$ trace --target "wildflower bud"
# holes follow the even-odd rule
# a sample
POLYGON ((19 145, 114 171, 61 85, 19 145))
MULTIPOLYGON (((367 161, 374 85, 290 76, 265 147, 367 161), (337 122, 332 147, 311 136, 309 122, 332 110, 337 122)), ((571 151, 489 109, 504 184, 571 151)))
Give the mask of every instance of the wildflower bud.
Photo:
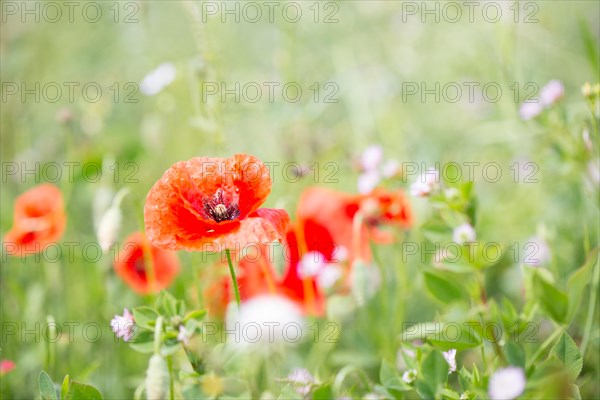
POLYGON ((147 400, 161 400, 167 398, 169 375, 166 361, 159 355, 154 354, 150 359, 146 375, 145 386, 146 384, 146 396, 147 400))
POLYGON ((103 252, 106 252, 114 243, 121 225, 122 215, 119 207, 115 207, 113 206, 108 209, 101 219, 97 231, 97 236, 99 244, 103 252))

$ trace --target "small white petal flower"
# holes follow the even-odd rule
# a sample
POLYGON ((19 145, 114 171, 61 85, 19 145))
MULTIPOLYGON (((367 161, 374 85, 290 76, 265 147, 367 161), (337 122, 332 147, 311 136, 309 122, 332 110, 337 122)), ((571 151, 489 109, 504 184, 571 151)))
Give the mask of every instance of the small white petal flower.
POLYGON ((372 192, 377 186, 381 180, 381 176, 377 170, 370 170, 363 173, 359 176, 358 181, 358 191, 362 194, 368 194, 372 192))
POLYGON ((176 74, 176 70, 173 64, 169 63, 163 63, 155 69, 151 71, 145 76, 140 84, 140 89, 142 93, 148 96, 156 95, 172 82, 175 78, 176 74))
POLYGON ((558 80, 551 80, 541 89, 540 96, 540 100, 543 105, 547 107, 555 103, 561 99, 564 95, 565 90, 563 84, 558 80))
POLYGON ((360 161, 361 167, 363 171, 371 171, 377 168, 383 159, 383 148, 379 145, 371 145, 364 150, 361 156, 360 161))
POLYGON ((455 228, 453 232, 453 241, 457 243, 462 244, 475 241, 476 237, 476 233, 473 227, 470 224, 466 223, 455 228))
POLYGON ((115 315, 111 322, 111 326, 113 331, 117 337, 122 337, 124 341, 129 341, 132 337, 134 333, 135 329, 135 324, 133 319, 133 315, 125 308, 122 316, 120 315, 115 315))
POLYGON ((449 374, 457 370, 456 358, 455 360, 457 350, 455 349, 451 349, 447 351, 442 353, 446 361, 449 365, 449 374))
POLYGON ((325 266, 326 262, 325 256, 321 253, 317 251, 310 251, 303 256, 300 261, 298 267, 298 271, 300 278, 304 279, 314 277, 318 275, 322 270, 325 266))
POLYGON ((417 372, 415 369, 412 369, 405 371, 402 376, 402 380, 407 383, 409 384, 415 381, 417 376, 417 372))
POLYGON ((316 382, 314 377, 310 373, 309 371, 303 368, 296 368, 288 375, 287 380, 292 383, 296 392, 302 396, 306 396, 311 390, 311 386, 316 382))
POLYGON ((506 368, 497 370, 490 378, 488 388, 488 392, 492 400, 509 400, 514 399, 523 393, 526 385, 526 378, 523 369, 516 367, 508 367, 506 368))
POLYGON ((429 195, 436 190, 439 186, 439 173, 437 170, 431 169, 425 171, 410 187, 410 192, 412 196, 419 197, 425 197, 429 195))
POLYGON ((524 120, 529 120, 539 115, 543 110, 543 106, 539 100, 536 102, 525 102, 521 104, 519 111, 520 116, 524 120))

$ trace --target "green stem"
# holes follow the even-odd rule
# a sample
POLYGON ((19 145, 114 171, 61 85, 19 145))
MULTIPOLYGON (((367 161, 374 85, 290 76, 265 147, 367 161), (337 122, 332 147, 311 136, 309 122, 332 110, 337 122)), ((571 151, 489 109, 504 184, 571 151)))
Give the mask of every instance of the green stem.
POLYGON ((240 302, 241 304, 239 289, 236 277, 235 270, 233 266, 229 249, 226 249, 225 251, 230 272, 233 285, 238 309, 240 308, 240 302))
POLYGON ((541 347, 539 347, 535 354, 532 356, 528 366, 527 365, 528 370, 537 360, 544 352, 548 346, 549 346, 553 343, 556 338, 564 332, 564 328, 561 326, 543 343, 541 347))
POLYGON ((161 342, 162 336, 162 330, 163 318, 164 317, 160 316, 156 319, 156 322, 154 334, 154 354, 159 355, 160 355, 161 342))
POLYGON ((598 289, 598 284, 600 277, 600 265, 597 261, 594 269, 594 273, 592 283, 590 289, 590 296, 589 301, 588 312, 585 329, 580 350, 583 358, 588 346, 592 330, 594 326, 594 318, 596 310, 598 289))
MULTIPOLYGON (((485 287, 485 276, 483 272, 479 269, 478 274, 478 278, 480 289, 480 301, 487 311, 488 309, 488 300, 487 293, 485 287)), ((507 362, 506 358, 499 343, 499 339, 496 337, 495 332, 492 331, 492 339, 493 343, 492 343, 494 351, 497 357, 499 357, 503 362, 507 362)), ((481 319, 485 322, 484 314, 481 312, 481 319)))
POLYGON ((168 356, 167 358, 167 362, 169 374, 169 382, 170 396, 170 400, 174 400, 175 397, 174 392, 174 382, 173 363, 172 356, 168 356))

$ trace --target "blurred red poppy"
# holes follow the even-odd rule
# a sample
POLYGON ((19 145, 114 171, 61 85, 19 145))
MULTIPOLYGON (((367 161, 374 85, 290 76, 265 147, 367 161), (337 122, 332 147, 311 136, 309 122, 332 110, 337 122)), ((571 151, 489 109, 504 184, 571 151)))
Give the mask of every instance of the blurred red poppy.
POLYGON ((364 223, 370 228, 370 236, 372 240, 378 243, 391 243, 394 239, 391 232, 384 232, 379 229, 382 225, 395 225, 404 228, 409 228, 412 224, 412 212, 407 198, 402 191, 388 191, 377 187, 373 192, 368 195, 364 196, 361 202, 361 210, 364 215, 364 223))
POLYGON ((285 245, 287 265, 285 273, 280 285, 284 293, 290 298, 299 303, 307 314, 316 315, 323 315, 325 310, 325 296, 317 282, 317 275, 302 274, 301 265, 303 258, 307 253, 312 259, 312 254, 322 254, 325 262, 331 262, 337 249, 330 235, 325 229, 309 222, 304 226, 305 230, 301 232, 297 229, 288 231, 285 245), (310 240, 304 243, 298 240, 304 240, 310 236, 310 240))
POLYGON ((346 252, 348 258, 352 260, 358 257, 369 258, 370 254, 366 235, 362 234, 357 238, 355 234, 354 217, 359 210, 364 196, 345 193, 318 187, 314 187, 305 191, 300 198, 297 211, 297 227, 296 232, 304 233, 298 245, 303 247, 305 251, 312 249, 318 250, 327 257, 331 257, 330 252, 339 251, 346 252))
POLYGON ((383 232, 379 228, 384 225, 397 225, 404 228, 410 227, 412 223, 412 216, 408 201, 402 191, 390 191, 378 188, 368 195, 356 195, 339 192, 324 188, 314 187, 304 192, 300 199, 297 214, 299 228, 301 232, 305 232, 307 248, 319 248, 326 258, 331 256, 327 252, 347 251, 347 255, 350 261, 360 258, 365 261, 370 261, 369 239, 377 243, 388 243, 392 241, 393 237, 390 232, 383 232), (360 210, 362 217, 362 224, 357 225, 360 221, 355 221, 355 217, 360 210))
POLYGON ((199 157, 177 163, 168 169, 161 178, 151 189, 147 197, 144 212, 147 235, 153 244, 167 250, 215 251, 214 245, 220 250, 241 248, 248 243, 264 243, 282 240, 289 224, 289 217, 285 210, 260 208, 271 191, 271 181, 268 169, 258 158, 249 155, 237 154, 230 158, 217 158, 199 157))
MULTIPOLYGON (((369 261, 371 257, 369 241, 388 242, 393 239, 391 232, 381 231, 380 227, 387 224, 398 225, 405 228, 410 226, 411 220, 410 208, 402 192, 391 192, 378 189, 368 195, 354 195, 321 188, 311 188, 304 192, 299 202, 297 214, 298 221, 290 227, 286 234, 283 258, 287 264, 282 279, 276 276, 268 246, 261 246, 258 254, 246 254, 240 261, 238 268, 238 279, 242 301, 261 294, 280 294, 298 303, 307 314, 321 316, 325 311, 325 290, 338 280, 343 282, 347 281, 352 262, 357 259, 369 261), (363 219, 354 219, 360 211, 363 219)), ((214 309, 224 313, 226 306, 232 299, 231 287, 227 278, 223 278, 204 295, 212 297, 206 301, 222 301, 214 309)), ((342 284, 338 288, 346 286, 342 284)))
POLYGON ((4 245, 8 254, 15 255, 23 255, 39 253, 52 244, 59 240, 63 234, 66 226, 66 217, 62 195, 60 191, 56 186, 49 184, 42 184, 27 191, 17 198, 14 207, 13 228, 4 236, 4 245))
POLYGON ((123 280, 128 285, 135 291, 140 294, 144 294, 155 293, 169 286, 179 272, 179 262, 176 253, 164 250, 152 245, 144 234, 139 231, 130 235, 126 240, 122 250, 114 264, 115 271, 123 280))

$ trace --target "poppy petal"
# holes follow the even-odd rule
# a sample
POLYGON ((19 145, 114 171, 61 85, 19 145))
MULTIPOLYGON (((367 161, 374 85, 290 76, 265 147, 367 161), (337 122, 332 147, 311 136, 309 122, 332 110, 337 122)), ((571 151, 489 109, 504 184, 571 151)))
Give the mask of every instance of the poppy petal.
POLYGON ((285 236, 290 220, 286 211, 281 209, 259 209, 247 218, 240 221, 240 225, 239 229, 213 239, 212 242, 223 248, 238 250, 250 243, 258 243, 281 242, 285 236))
POLYGON ((155 293, 169 286, 178 273, 179 269, 179 262, 175 253, 161 249, 150 244, 147 238, 140 231, 132 234, 125 240, 125 244, 119 257, 114 264, 115 271, 123 280, 128 285, 136 292, 142 294, 155 293), (147 266, 152 266, 154 275, 152 280, 148 275, 146 270, 147 266), (151 261, 149 265, 146 262, 151 261))
POLYGON ((15 202, 14 220, 12 229, 5 235, 4 244, 9 254, 33 254, 42 251, 49 245, 58 241, 63 234, 66 226, 66 217, 62 195, 60 191, 56 186, 49 184, 41 184, 27 191, 17 198, 15 202))

